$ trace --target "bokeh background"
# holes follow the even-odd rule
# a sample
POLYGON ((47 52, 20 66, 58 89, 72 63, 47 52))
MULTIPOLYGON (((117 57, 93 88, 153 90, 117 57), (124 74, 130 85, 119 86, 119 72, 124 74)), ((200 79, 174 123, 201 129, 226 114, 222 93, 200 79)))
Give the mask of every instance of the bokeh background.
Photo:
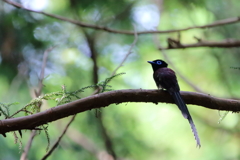
MULTIPOLYGON (((50 48, 55 47, 49 52, 44 77, 42 94, 60 91, 63 84, 69 92, 101 82, 110 76, 117 66, 122 62, 136 38, 132 35, 114 33, 93 29, 85 28, 40 14, 17 8, 1 0, 0 5, 0 103, 20 102, 10 107, 10 113, 14 113, 31 101, 33 92, 38 86, 44 52, 50 48)), ((161 103, 157 105, 149 103, 128 103, 124 104, 114 104, 101 110, 104 128, 112 143, 112 148, 117 158, 129 160, 154 160, 158 159, 179 160, 191 159, 198 160, 235 160, 240 159, 240 134, 239 115, 230 113, 219 124, 219 121, 225 112, 207 109, 199 106, 189 105, 188 106, 198 130, 202 145, 201 149, 197 148, 188 122, 183 118, 176 105, 161 103)), ((117 73, 125 72, 126 74, 113 79, 110 84, 114 90, 125 89, 156 89, 152 76, 152 67, 145 61, 157 59, 163 59, 170 63, 169 67, 175 69, 182 90, 186 91, 201 92, 217 97, 238 99, 240 83, 239 78, 240 70, 231 67, 239 67, 240 51, 238 47, 232 48, 220 48, 202 47, 159 51, 158 46, 167 47, 167 39, 181 37, 181 42, 188 44, 197 42, 194 36, 203 40, 216 41, 222 41, 228 39, 240 39, 240 22, 206 29, 196 29, 180 32, 161 34, 146 34, 138 35, 137 42, 133 47, 129 56, 117 73)), ((220 20, 239 16, 240 0, 199 0, 146 0, 142 1, 132 0, 122 0, 116 1, 106 0, 21 0, 15 1, 28 8, 53 14, 95 25, 104 26, 117 30, 140 31, 149 31, 179 29, 200 25, 205 25, 220 20)), ((89 111, 77 115, 69 130, 53 153, 48 159, 78 159, 91 160, 100 159, 97 153, 104 153, 108 150, 104 143, 105 139, 102 135, 102 129, 93 111, 89 111), (85 141, 90 142, 90 149, 83 145, 85 141), (94 146, 97 154, 92 152, 94 146), (79 139, 80 143, 73 139, 79 139)), ((0 136, 0 160, 11 160, 20 159, 22 152, 30 136, 30 131, 23 131, 22 145, 15 142, 14 134, 8 133, 6 138, 0 136)), ((35 138, 29 152, 28 159, 40 159, 45 155, 48 142, 44 132, 40 132, 35 138)), ((70 118, 68 117, 49 124, 48 131, 51 145, 56 141, 70 118)), ((57 104, 53 101, 43 102, 42 110, 50 108, 57 104)), ((79 95, 85 97, 91 95, 95 89, 89 89, 79 95)), ((25 115, 20 113, 16 117, 25 115)))

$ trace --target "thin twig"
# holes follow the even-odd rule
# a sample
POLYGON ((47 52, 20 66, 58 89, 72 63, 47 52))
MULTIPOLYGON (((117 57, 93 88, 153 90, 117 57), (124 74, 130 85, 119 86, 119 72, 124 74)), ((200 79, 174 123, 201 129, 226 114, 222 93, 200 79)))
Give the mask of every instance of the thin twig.
MULTIPOLYGON (((95 65, 93 66, 95 66, 93 70, 94 70, 94 76, 92 76, 97 78, 93 78, 93 82, 98 81, 97 74, 97 69, 98 71, 97 67, 98 68, 96 64, 96 54, 97 54, 93 45, 94 42, 88 34, 88 33, 83 30, 85 34, 85 36, 88 42, 89 46, 90 49, 92 54, 91 58, 93 59, 95 65)), ((61 139, 66 132, 69 128, 70 125, 73 121, 76 116, 75 114, 70 120, 66 126, 61 135, 56 142, 55 145, 53 145, 49 152, 42 158, 45 159, 50 156, 53 151, 55 150, 61 139)), ((99 90, 100 92, 99 86, 94 92, 92 95, 99 93, 99 90)), ((94 146, 91 147, 95 148, 94 146)), ((88 146, 87 149, 89 149, 88 146)), ((97 159, 97 154, 96 157, 97 159)), ((82 144, 81 145, 82 147, 82 144)))
MULTIPOLYGON (((68 128, 67 136, 86 150, 92 154, 99 160, 112 160, 114 159, 112 155, 108 154, 106 151, 102 151, 97 148, 93 142, 81 133, 73 128, 68 128)), ((100 92, 100 88, 97 88, 91 95, 91 96, 96 94, 100 92)), ((71 124, 73 122, 72 120, 71 124)), ((69 124, 70 126, 70 123, 69 124)))
MULTIPOLYGON (((85 143, 82 143, 82 140, 77 140, 78 143, 79 141, 79 145, 80 145, 93 154, 99 159, 100 159, 102 158, 98 156, 101 154, 104 154, 105 156, 106 157, 110 157, 107 159, 113 159, 113 157, 106 152, 102 151, 97 151, 97 150, 93 145, 93 143, 90 143, 89 140, 84 140, 85 143)), ((134 41, 131 46, 128 52, 122 61, 119 65, 113 72, 111 76, 113 76, 116 72, 123 64, 131 53, 132 50, 136 43, 138 38, 136 30, 135 31, 135 37, 134 41)), ((92 95, 94 95, 98 93, 99 93, 100 89, 101 88, 97 88, 92 95)), ((72 137, 69 133, 69 137, 71 138, 75 138, 73 137, 72 137)), ((86 138, 87 137, 83 138, 86 139, 86 138)), ((75 140, 74 140, 75 142, 77 141, 75 140)), ((77 133, 79 134, 78 131, 77 133)))
MULTIPOLYGON (((72 116, 72 117, 67 125, 63 131, 61 135, 49 151, 42 159, 45 159, 50 156, 53 151, 55 150, 63 136, 66 132, 70 125, 73 121, 76 115, 72 116)), ((135 37, 134 41, 131 46, 128 52, 121 63, 120 64, 113 72, 112 75, 113 76, 116 72, 122 65, 126 60, 127 58, 131 53, 132 48, 134 47, 137 41, 138 37, 135 29, 135 37)), ((99 156, 99 154, 103 154, 104 153, 107 157, 111 157, 108 159, 113 159, 113 157, 112 157, 106 153, 102 151, 101 152, 99 151, 95 153, 95 155, 96 157, 102 159, 99 156)), ((42 73, 41 71, 41 75, 44 75, 43 71, 42 73)), ((46 59, 45 57, 44 59, 46 59)), ((45 68, 44 66, 43 68, 45 68)), ((94 94, 96 94, 95 92, 94 94)))
MULTIPOLYGON (((48 54, 54 47, 52 47, 48 49, 44 52, 43 57, 41 72, 39 79, 38 87, 38 91, 34 92, 34 94, 32 96, 33 99, 40 96, 42 91, 43 84, 42 84, 44 77, 44 72, 46 65, 48 54)), ((27 158, 28 153, 30 149, 34 138, 36 134, 36 132, 34 129, 31 133, 31 135, 28 141, 26 146, 25 147, 20 159, 21 160, 26 160, 27 158)), ((39 109, 41 106, 41 104, 39 104, 39 109)))
MULTIPOLYGON (((100 30, 112 33, 120 34, 133 35, 135 34, 134 31, 130 31, 118 30, 112 29, 104 26, 89 24, 83 22, 70 19, 60 16, 44 12, 38 11, 37 11, 23 7, 21 4, 7 0, 2 0, 5 2, 18 8, 20 8, 28 11, 37 13, 45 15, 53 18, 71 23, 82 27, 96 29, 96 30, 100 30)), ((210 24, 204 25, 194 26, 180 29, 176 29, 161 31, 147 31, 137 32, 138 35, 143 34, 161 34, 178 32, 185 31, 193 29, 202 29, 215 27, 229 24, 238 23, 240 20, 240 18, 238 17, 232 17, 234 18, 230 18, 217 21, 210 24)))
POLYGON ((113 160, 113 156, 109 154, 105 151, 98 149, 98 148, 94 142, 92 141, 87 137, 74 128, 73 129, 72 127, 68 129, 67 135, 72 141, 76 143, 90 153, 96 157, 96 159, 101 160, 113 160))
POLYGON ((43 156, 42 160, 44 160, 48 158, 56 148, 59 144, 59 143, 66 132, 70 125, 74 120, 76 116, 75 114, 74 116, 72 116, 70 120, 66 126, 62 133, 58 139, 49 151, 43 156))
MULTIPOLYGON (((73 142, 77 143, 88 151, 93 154, 100 160, 102 159, 97 156, 101 153, 105 153, 106 156, 110 157, 112 157, 105 152, 103 150, 102 152, 98 151, 94 145, 94 143, 91 143, 90 140, 85 139, 88 138, 83 136, 78 136, 81 135, 80 133, 74 130, 69 127, 74 120, 76 116, 76 114, 73 116, 72 117, 68 123, 65 127, 57 141, 55 143, 50 150, 42 159, 45 159, 50 156, 52 152, 56 149, 62 138, 66 133, 67 130, 72 130, 69 132, 73 132, 75 131, 74 137, 69 134, 68 135, 69 138, 77 140, 73 142), (79 137, 83 137, 81 138, 85 140, 83 140, 81 141, 79 137), (82 142, 83 141, 85 142, 82 142)), ((99 91, 98 89, 96 93, 95 91, 92 95, 99 93, 100 89, 99 91)))
POLYGON ((163 50, 163 55, 164 57, 172 67, 179 77, 181 77, 183 81, 184 81, 197 92, 206 93, 198 87, 193 83, 185 76, 181 73, 183 72, 179 72, 181 71, 176 67, 175 66, 170 59, 166 53, 165 54, 163 50))
MULTIPOLYGON (((99 79, 98 72, 98 68, 97 61, 98 53, 95 47, 95 43, 96 39, 95 38, 90 36, 85 30, 83 30, 88 43, 89 48, 91 52, 91 59, 93 62, 93 83, 96 84, 98 83, 99 79)), ((100 114, 98 116, 98 120, 97 122, 99 126, 102 137, 104 139, 105 145, 105 146, 108 151, 112 156, 115 160, 116 158, 116 154, 113 148, 112 141, 106 130, 106 128, 103 123, 102 118, 102 116, 103 112, 100 112, 96 111, 100 114)))
POLYGON ((128 53, 127 53, 122 61, 117 68, 113 71, 111 76, 115 75, 117 71, 123 64, 127 59, 128 57, 132 52, 133 47, 136 45, 138 38, 138 36, 135 25, 134 28, 134 32, 135 30, 134 35, 135 37, 133 42, 130 47, 128 53))
POLYGON ((107 131, 105 130, 107 130, 103 122, 102 116, 103 118, 103 112, 99 112, 101 113, 98 116, 98 122, 102 136, 104 140, 105 144, 105 146, 110 155, 112 156, 114 160, 117 159, 117 156, 114 149, 112 141, 107 131))
MULTIPOLYGON (((104 137, 105 141, 105 145, 107 149, 110 153, 112 155, 108 155, 109 159, 116 159, 116 154, 113 148, 113 145, 109 136, 106 131, 106 129, 103 123, 102 118, 102 114, 103 114, 102 112, 99 116, 99 124, 102 131, 102 136, 104 137)), ((115 75, 117 71, 123 64, 127 59, 128 57, 132 52, 133 47, 136 45, 138 38, 137 31, 136 33, 136 28, 134 25, 134 31, 135 31, 134 33, 135 37, 133 42, 128 52, 125 56, 121 62, 112 73, 111 76, 115 75)))
MULTIPOLYGON (((85 34, 85 36, 89 45, 89 47, 91 51, 92 55, 91 57, 94 63, 94 74, 93 79, 94 83, 97 83, 98 79, 97 72, 98 69, 96 61, 97 57, 96 59, 97 53, 96 53, 93 43, 95 42, 92 39, 84 29, 83 31, 85 34)), ((61 137, 65 134, 76 115, 74 115, 65 128, 61 135, 61 137)), ((83 145, 80 141, 80 146, 81 146, 87 150, 91 153, 92 153, 92 151, 88 149, 91 148, 95 148, 97 147, 93 146, 93 143, 88 143, 88 146, 90 145, 91 147, 84 147, 84 143, 83 145)), ((48 156, 56 149, 56 146, 60 141, 61 139, 60 137, 56 143, 55 143, 56 145, 55 145, 50 149, 51 151, 51 153, 49 151, 48 155, 46 155, 43 157, 48 156)), ((99 93, 100 89, 98 86, 97 88, 93 93, 92 95, 99 93)), ((99 151, 93 154, 97 157, 95 158, 99 158, 98 155, 99 153, 101 153, 103 153, 99 151)), ((104 152, 106 156, 109 153, 104 152)), ((108 155, 108 157, 113 157, 110 155, 108 155)), ((95 151, 97 150, 95 149, 94 149, 95 151)), ((78 131, 77 133, 79 134, 78 131)), ((70 138, 72 138, 71 136, 70 138)))
POLYGON ((27 144, 26 145, 21 155, 21 156, 20 160, 26 160, 27 158, 27 156, 32 144, 32 142, 36 134, 36 130, 33 130, 31 133, 30 137, 27 144))
MULTIPOLYGON (((165 50, 162 50, 162 48, 159 40, 158 37, 154 36, 154 40, 155 44, 160 51, 162 51, 162 53, 167 62, 171 65, 173 69, 179 76, 180 77, 190 86, 196 91, 199 92, 204 93, 200 88, 195 85, 181 73, 177 67, 174 67, 176 66, 172 63, 165 50)), ((180 41, 180 40, 181 39, 177 40, 180 41)))
POLYGON ((37 93, 37 96, 40 96, 42 91, 43 85, 44 74, 46 66, 48 54, 50 52, 56 47, 54 46, 50 48, 49 48, 44 52, 43 57, 42 66, 40 76, 38 85, 38 89, 39 89, 37 93))

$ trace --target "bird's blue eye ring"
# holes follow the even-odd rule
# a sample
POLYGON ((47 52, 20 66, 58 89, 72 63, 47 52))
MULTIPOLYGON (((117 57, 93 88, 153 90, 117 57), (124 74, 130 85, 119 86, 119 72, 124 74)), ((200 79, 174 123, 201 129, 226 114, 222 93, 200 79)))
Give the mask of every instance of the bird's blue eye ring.
POLYGON ((157 61, 157 64, 160 65, 163 63, 161 61, 157 61))

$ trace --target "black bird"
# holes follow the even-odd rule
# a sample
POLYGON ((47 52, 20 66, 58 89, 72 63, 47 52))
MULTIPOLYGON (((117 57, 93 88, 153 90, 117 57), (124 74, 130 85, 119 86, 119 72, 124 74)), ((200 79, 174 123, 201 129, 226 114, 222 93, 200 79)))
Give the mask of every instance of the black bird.
POLYGON ((154 73, 153 72, 153 77, 158 88, 161 89, 166 89, 168 92, 173 98, 178 107, 182 113, 183 117, 187 119, 188 119, 189 122, 193 133, 197 143, 197 147, 201 147, 200 140, 195 126, 191 116, 185 103, 182 98, 180 94, 180 90, 176 76, 174 71, 169 68, 167 68, 168 64, 162 60, 156 60, 152 61, 148 61, 152 66, 154 73))

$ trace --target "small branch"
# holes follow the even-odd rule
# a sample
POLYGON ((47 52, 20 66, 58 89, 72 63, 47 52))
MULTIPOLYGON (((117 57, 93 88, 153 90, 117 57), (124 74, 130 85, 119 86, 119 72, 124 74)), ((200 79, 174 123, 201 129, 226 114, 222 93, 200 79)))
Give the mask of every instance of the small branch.
MULTIPOLYGON (((43 83, 45 69, 47 61, 48 53, 55 47, 52 47, 48 49, 44 52, 43 57, 41 71, 39 79, 38 87, 38 91, 35 91, 33 95, 32 96, 33 99, 39 97, 41 94, 43 85, 42 81, 43 83)), ((26 160, 33 141, 35 136, 36 136, 36 130, 33 130, 31 133, 31 135, 29 139, 28 140, 27 145, 26 145, 22 154, 20 160, 26 160)), ((39 104, 39 109, 41 106, 41 104, 39 104)))
MULTIPOLYGON (((98 55, 99 55, 95 47, 96 36, 95 38, 94 36, 88 34, 84 29, 83 31, 84 33, 90 49, 91 53, 91 59, 93 63, 93 84, 97 84, 99 80, 98 70, 97 59, 98 55)), ((116 159, 116 154, 113 148, 112 141, 106 130, 107 130, 103 122, 102 117, 103 112, 99 112, 97 123, 99 127, 101 134, 105 144, 105 146, 109 153, 116 159)), ((96 89, 99 88, 98 86, 96 89)), ((98 112, 97 110, 96 112, 98 112)))
POLYGON ((39 89, 36 94, 37 97, 40 96, 42 91, 43 85, 44 74, 46 66, 47 61, 48 53, 52 51, 55 47, 50 47, 52 48, 49 48, 45 51, 43 55, 42 66, 39 80, 38 89, 39 89))
POLYGON ((74 120, 76 116, 75 114, 73 117, 72 115, 72 117, 66 126, 62 133, 58 139, 49 151, 43 156, 42 160, 44 160, 48 158, 56 148, 59 144, 59 143, 66 132, 70 125, 74 120))
MULTIPOLYGON (((130 35, 134 35, 134 31, 117 30, 105 27, 106 26, 101 26, 97 25, 89 24, 83 22, 70 19, 60 16, 44 12, 38 11, 37 11, 23 7, 21 4, 7 0, 2 0, 5 2, 9 4, 18 8, 23 9, 28 11, 37 13, 63 21, 64 21, 77 25, 81 27, 89 28, 93 29, 100 30, 112 33, 123 34, 130 35)), ((215 27, 224 25, 236 23, 240 21, 240 17, 233 17, 235 18, 230 18, 217 21, 210 24, 204 25, 195 26, 179 29, 168 30, 162 31, 147 31, 137 32, 138 35, 143 34, 161 34, 178 32, 185 31, 192 29, 202 29, 215 27)))
MULTIPOLYGON (((89 110, 97 108, 105 107, 111 104, 116 104, 128 102, 150 102, 156 104, 160 102, 171 103, 175 103, 171 97, 167 92, 163 91, 155 90, 131 89, 129 90, 122 90, 112 91, 91 96, 62 105, 55 107, 49 109, 29 116, 15 118, 3 120, 0 121, 0 134, 4 134, 8 132, 13 131, 25 129, 32 129, 38 126, 72 115, 89 110)), ((181 94, 187 104, 192 104, 202 106, 211 109, 238 112, 240 111, 240 101, 228 99, 215 98, 209 95, 200 93, 192 92, 181 92, 181 94)))
POLYGON ((95 46, 96 36, 95 38, 94 34, 91 35, 84 30, 83 30, 88 46, 90 50, 91 56, 92 57, 90 57, 93 63, 93 68, 92 75, 93 73, 92 78, 92 82, 93 84, 97 84, 99 79, 98 76, 98 64, 97 66, 98 53, 95 46))
POLYGON ((205 92, 201 89, 189 79, 183 74, 182 75, 182 71, 181 73, 177 67, 176 68, 173 62, 172 64, 172 62, 168 56, 168 55, 164 53, 163 56, 166 58, 169 63, 169 65, 170 63, 173 69, 174 67, 174 70, 181 79, 187 84, 191 87, 197 92, 203 93, 205 92))
POLYGON ((22 152, 20 160, 26 160, 27 158, 27 156, 32 144, 32 142, 36 134, 36 130, 32 131, 31 130, 31 134, 29 140, 28 138, 28 142, 24 148, 23 152, 22 152))
MULTIPOLYGON (((190 86, 197 92, 205 93, 202 90, 193 83, 179 71, 180 70, 176 67, 175 66, 172 62, 168 56, 168 55, 165 50, 162 50, 161 44, 160 44, 157 36, 153 36, 155 37, 154 40, 155 43, 157 47, 162 53, 162 54, 167 61, 172 67, 179 76, 180 77, 190 86)), ((181 36, 182 35, 178 34, 178 40, 175 41, 178 43, 180 43, 181 36)), ((170 39, 168 39, 168 42, 172 40, 170 39)), ((170 45, 169 46, 170 48, 170 45)))
POLYGON ((102 117, 103 117, 103 113, 101 111, 100 114, 98 116, 98 123, 102 137, 104 141, 106 149, 109 154, 113 159, 113 160, 117 159, 117 156, 114 150, 114 147, 111 137, 110 137, 108 132, 107 131, 107 127, 104 125, 102 117))
POLYGON ((125 56, 121 63, 119 65, 113 72, 111 76, 115 75, 117 71, 123 64, 127 59, 128 57, 132 52, 133 47, 136 45, 138 38, 137 32, 136 31, 136 27, 134 27, 135 33, 134 31, 135 35, 134 33, 135 38, 128 52, 125 56))
POLYGON ((91 154, 95 156, 97 160, 113 160, 114 158, 109 154, 105 151, 98 149, 98 148, 94 142, 83 134, 79 132, 79 131, 72 127, 70 128, 69 128, 66 134, 71 140, 83 148, 91 154))
MULTIPOLYGON (((65 134, 67 134, 67 136, 80 146, 82 147, 90 153, 94 155, 98 160, 112 160, 114 159, 112 155, 108 154, 106 151, 102 151, 98 149, 96 145, 87 137, 78 131, 73 128, 67 127, 73 122, 72 119, 77 115, 74 115, 68 124, 66 128, 65 126, 64 132, 68 130, 68 132, 66 133, 62 133, 62 135, 65 134)), ((92 95, 99 93, 100 89, 101 88, 99 88, 95 90, 95 91, 92 95)), ((55 146, 54 149, 56 149, 55 146)))
MULTIPOLYGON (((96 148, 91 144, 94 144, 90 142, 85 140, 84 139, 84 143, 80 140, 78 139, 79 144, 85 148, 87 150, 95 155, 98 159, 103 159, 98 155, 104 154, 106 159, 107 156, 109 160, 110 159, 115 159, 116 157, 116 155, 113 149, 112 143, 110 138, 107 134, 106 129, 103 124, 102 119, 102 112, 99 117, 99 122, 98 120, 101 130, 102 130, 102 134, 105 140, 106 147, 110 153, 110 154, 104 151, 96 151, 98 150, 93 148, 96 148), (87 147, 90 146, 92 147, 87 147)), ((134 41, 131 46, 128 52, 125 56, 121 63, 118 66, 113 72, 111 76, 113 76, 117 71, 123 64, 131 53, 131 52, 137 41, 138 37, 135 29, 135 37, 134 41)), ((89 44, 90 47, 91 45, 90 51, 91 49, 92 54, 93 54, 94 48, 94 44, 90 45, 90 41, 92 43, 94 43, 89 40, 90 39, 86 32, 85 33, 85 34, 89 44)), ((99 93, 100 89, 99 86, 94 92, 92 95, 99 93)), ((96 57, 94 61, 94 59, 92 55, 91 59, 92 58, 94 65, 96 65, 96 57)), ((97 74, 93 74, 93 77, 97 77, 95 78, 98 79, 98 75, 97 74)), ((77 131, 75 134, 79 134, 77 131)), ((74 136, 70 137, 73 138, 73 137, 74 136)))
POLYGON ((168 44, 171 44, 167 46, 169 47, 163 48, 159 47, 159 50, 177 49, 186 48, 204 47, 212 47, 225 48, 236 47, 240 47, 240 40, 232 40, 216 41, 206 41, 198 39, 198 42, 197 43, 189 44, 183 44, 179 42, 177 44, 174 40, 170 39, 171 41, 171 43, 169 43, 169 38, 168 40, 168 44))

